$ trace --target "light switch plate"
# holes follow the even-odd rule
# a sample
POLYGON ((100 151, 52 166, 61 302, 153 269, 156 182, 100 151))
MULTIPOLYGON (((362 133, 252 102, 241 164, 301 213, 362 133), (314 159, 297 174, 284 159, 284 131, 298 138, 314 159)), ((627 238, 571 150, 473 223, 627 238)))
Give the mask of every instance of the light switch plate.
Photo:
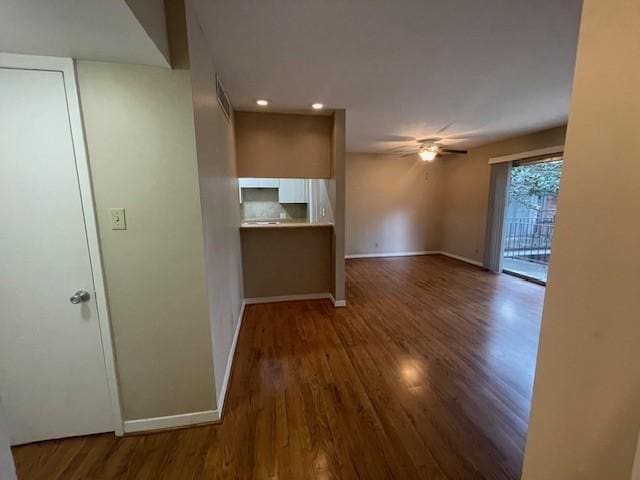
POLYGON ((125 208, 113 208, 110 210, 111 218, 111 224, 112 230, 126 230, 126 225, 125 208))

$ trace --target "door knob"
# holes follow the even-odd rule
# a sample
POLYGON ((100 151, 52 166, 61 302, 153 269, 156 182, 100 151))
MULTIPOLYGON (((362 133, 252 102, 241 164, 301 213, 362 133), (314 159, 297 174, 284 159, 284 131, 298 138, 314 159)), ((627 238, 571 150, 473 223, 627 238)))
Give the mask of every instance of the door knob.
POLYGON ((74 295, 70 297, 70 302, 73 304, 79 304, 79 303, 88 301, 90 299, 90 295, 88 292, 83 290, 78 290, 74 295))

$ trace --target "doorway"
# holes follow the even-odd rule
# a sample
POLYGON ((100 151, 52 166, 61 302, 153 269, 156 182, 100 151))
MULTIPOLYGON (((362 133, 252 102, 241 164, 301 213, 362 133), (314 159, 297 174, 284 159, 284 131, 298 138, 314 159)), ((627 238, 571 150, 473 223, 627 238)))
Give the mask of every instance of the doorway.
POLYGON ((507 193, 507 206, 505 214, 502 267, 504 272, 546 285, 555 223, 559 185, 562 169, 562 157, 554 156, 533 161, 515 162, 510 169, 507 193))
POLYGON ((110 333, 97 238, 88 168, 85 153, 73 64, 70 59, 0 54, 0 129, 2 136, 0 143, 0 210, 4 223, 0 238, 0 248, 3 254, 0 260, 0 399, 7 418, 10 440, 13 445, 43 440, 108 431, 119 433, 121 422, 110 333))

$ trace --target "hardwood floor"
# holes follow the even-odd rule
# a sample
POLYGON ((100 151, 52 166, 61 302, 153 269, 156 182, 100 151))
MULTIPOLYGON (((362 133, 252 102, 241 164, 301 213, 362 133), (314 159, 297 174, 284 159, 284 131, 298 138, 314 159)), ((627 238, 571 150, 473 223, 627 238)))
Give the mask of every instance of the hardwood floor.
POLYGON ((32 444, 13 449, 20 479, 190 479, 194 478, 319 479, 519 479, 529 410, 544 288, 507 275, 496 276, 444 256, 428 256, 381 259, 347 261, 347 309, 334 309, 328 301, 311 301, 247 306, 222 424, 121 438, 109 434, 32 444))

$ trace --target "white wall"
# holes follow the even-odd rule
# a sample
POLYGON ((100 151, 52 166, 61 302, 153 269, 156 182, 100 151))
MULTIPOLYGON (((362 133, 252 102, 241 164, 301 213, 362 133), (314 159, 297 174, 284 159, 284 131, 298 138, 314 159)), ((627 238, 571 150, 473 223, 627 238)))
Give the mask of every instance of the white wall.
POLYGON ((528 480, 564 479, 597 480, 628 480, 631 475, 640 426, 640 238, 640 64, 640 3, 636 0, 585 0, 581 25, 554 241, 544 308, 528 438, 526 446, 523 479, 528 480))
POLYGON ((238 186, 236 170, 233 127, 224 115, 216 100, 215 80, 215 70, 207 44, 192 7, 187 3, 186 8, 196 141, 202 214, 210 318, 214 354, 213 361, 218 404, 224 393, 224 380, 230 359, 232 342, 244 296, 242 286, 242 270, 239 227, 240 223, 240 206, 238 200, 238 186))

